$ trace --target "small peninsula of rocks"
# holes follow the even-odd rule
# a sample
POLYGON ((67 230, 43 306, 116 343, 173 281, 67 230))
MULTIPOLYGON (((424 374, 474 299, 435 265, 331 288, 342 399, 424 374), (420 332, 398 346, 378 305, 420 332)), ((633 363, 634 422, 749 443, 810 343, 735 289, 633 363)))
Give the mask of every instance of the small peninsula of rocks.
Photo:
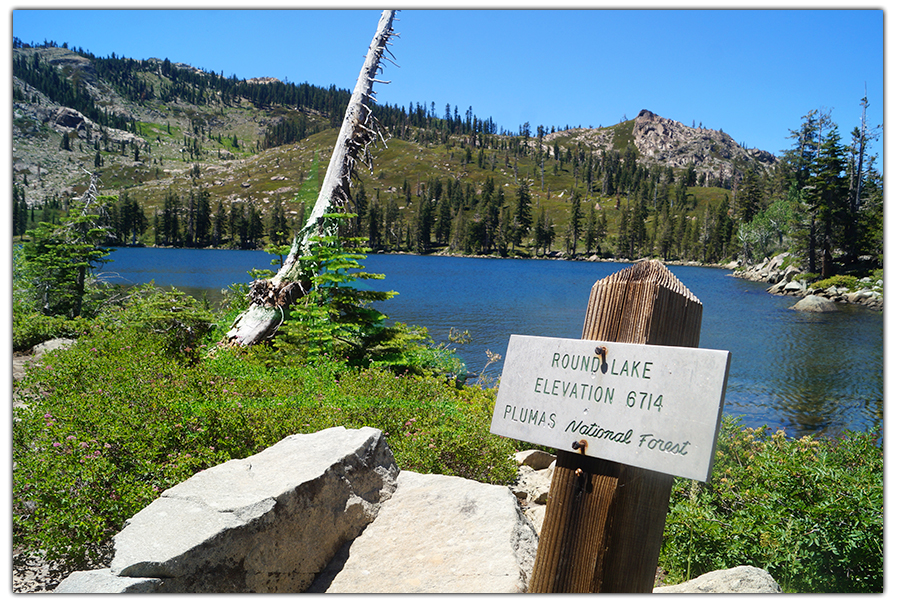
MULTIPOLYGON (((826 312, 837 310, 837 305, 843 303, 857 304, 879 311, 883 311, 884 298, 883 289, 883 280, 866 277, 859 279, 857 290, 835 285, 826 288, 814 287, 803 278, 795 279, 802 274, 799 268, 788 261, 789 254, 785 252, 742 270, 735 270, 732 276, 752 281, 772 284, 767 290, 770 294, 800 297, 804 303, 799 303, 792 308, 803 311, 826 312)), ((730 269, 739 269, 737 262, 725 266, 730 269)))

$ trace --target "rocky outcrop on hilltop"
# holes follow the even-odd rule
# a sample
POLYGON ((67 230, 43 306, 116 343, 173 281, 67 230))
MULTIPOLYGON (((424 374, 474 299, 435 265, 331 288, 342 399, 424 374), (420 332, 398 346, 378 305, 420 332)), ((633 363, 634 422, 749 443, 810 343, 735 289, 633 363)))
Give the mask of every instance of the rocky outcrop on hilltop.
POLYGON ((661 117, 645 109, 638 114, 634 121, 633 133, 635 145, 642 156, 643 161, 650 161, 678 168, 682 168, 693 165, 699 174, 708 174, 713 177, 729 178, 733 175, 736 161, 740 163, 755 161, 767 168, 775 165, 777 160, 772 153, 756 149, 746 150, 721 130, 689 127, 674 120, 661 117))
POLYGON ((277 78, 271 77, 255 77, 244 80, 250 84, 258 84, 263 85, 273 83, 277 83, 281 81, 277 78))
MULTIPOLYGON (((639 162, 646 165, 659 164, 678 169, 693 166, 699 182, 704 182, 707 178, 724 182, 736 173, 742 173, 749 165, 753 164, 766 170, 775 166, 778 160, 772 153, 757 149, 746 149, 721 130, 687 126, 677 121, 663 117, 643 108, 634 119, 628 134, 639 154, 639 162)), ((594 150, 595 155, 613 149, 617 138, 622 139, 622 129, 631 122, 625 122, 616 126, 604 128, 576 128, 551 133, 544 138, 544 143, 552 145, 554 141, 565 138, 594 150)))
MULTIPOLYGON (((299 147, 332 144, 316 134, 329 126, 332 109, 319 105, 288 107, 260 100, 266 97, 264 87, 280 85, 276 77, 257 77, 246 80, 255 90, 223 95, 218 86, 195 85, 183 82, 206 72, 190 65, 153 58, 128 62, 113 79, 106 75, 106 65, 66 48, 15 47, 14 51, 12 152, 14 184, 22 186, 29 206, 57 196, 77 196, 87 184, 87 171, 100 167, 103 194, 130 186, 148 207, 159 206, 166 191, 201 186, 217 189, 226 204, 242 200, 293 199, 297 191, 297 184, 273 190, 269 177, 262 177, 276 156, 291 164, 294 180, 303 180, 311 154, 301 154, 299 147), (52 87, 43 91, 15 76, 27 73, 17 61, 22 58, 52 65, 106 114, 124 118, 100 127, 101 118, 83 108, 61 106, 52 87), (302 144, 265 146, 266 133, 277 124, 290 131, 305 121, 310 134, 302 144), (150 92, 136 93, 132 84, 146 86, 150 92), (200 168, 202 176, 193 178, 195 166, 200 168), (207 179, 210 169, 218 174, 207 179), (124 129, 106 127, 113 123, 124 129)), ((771 153, 742 147, 722 131, 690 127, 643 109, 635 118, 604 128, 572 128, 543 135, 548 152, 590 151, 597 158, 606 150, 636 150, 638 162, 648 167, 657 164, 680 170, 691 165, 700 185, 725 186, 733 172, 745 173, 753 163, 765 170, 777 161, 771 153)), ((420 150, 397 148, 402 156, 412 155, 414 163, 433 155, 406 126, 391 135, 416 142, 420 150)), ((436 161, 427 168, 443 178, 451 176, 450 164, 436 161)), ((397 178, 386 164, 385 171, 391 180, 397 178)), ((539 139, 530 136, 527 144, 536 145, 539 139)))

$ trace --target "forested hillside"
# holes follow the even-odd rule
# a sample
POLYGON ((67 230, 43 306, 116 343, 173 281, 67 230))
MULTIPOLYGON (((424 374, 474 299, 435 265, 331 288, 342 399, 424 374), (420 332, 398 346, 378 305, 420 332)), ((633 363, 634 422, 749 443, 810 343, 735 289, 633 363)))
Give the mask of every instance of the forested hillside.
MULTIPOLYGON (((641 258, 704 262, 757 261, 777 250, 792 249, 811 272, 826 275, 862 264, 881 265, 883 250, 883 180, 865 146, 878 132, 870 127, 854 128, 849 146, 841 145, 839 129, 822 110, 812 111, 790 132, 782 155, 742 147, 724 132, 681 124, 636 107, 636 117, 600 128, 521 124, 512 132, 473 112, 431 102, 374 107, 386 143, 373 151, 371 171, 361 170, 354 197, 352 234, 365 237, 372 250, 540 256, 641 258)), ((106 203, 107 244, 255 248, 287 243, 314 201, 350 94, 348 90, 282 82, 271 78, 240 80, 166 60, 97 56, 48 41, 38 47, 14 40, 13 69, 13 235, 20 236, 43 220, 50 222, 87 188, 91 172, 99 175, 99 194, 106 203)))

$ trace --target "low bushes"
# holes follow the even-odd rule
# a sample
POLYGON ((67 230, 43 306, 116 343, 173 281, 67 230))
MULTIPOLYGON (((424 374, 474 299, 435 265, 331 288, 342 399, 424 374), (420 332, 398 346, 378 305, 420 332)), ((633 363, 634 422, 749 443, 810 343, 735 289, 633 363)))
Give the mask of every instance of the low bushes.
POLYGON ((745 428, 732 419, 725 421, 720 433, 712 480, 708 483, 676 479, 659 564, 670 572, 673 583, 713 570, 747 564, 766 569, 786 592, 882 592, 883 586, 884 505, 883 500, 883 446, 875 432, 849 433, 839 439, 788 438, 783 431, 745 428))
POLYGON ((256 453, 293 433, 312 432, 340 424, 349 428, 372 426, 383 430, 401 468, 422 472, 454 474, 492 483, 508 483, 515 478, 514 442, 489 434, 492 394, 476 387, 458 388, 441 376, 396 374, 384 368, 355 368, 340 359, 321 357, 310 363, 295 363, 290 355, 263 345, 247 351, 211 348, 209 335, 193 338, 205 325, 202 310, 182 297, 165 293, 104 317, 82 333, 73 348, 46 354, 40 367, 33 368, 20 386, 28 406, 14 411, 14 544, 59 560, 68 571, 105 565, 111 556, 110 540, 126 521, 166 489, 207 467, 256 453), (174 309, 169 321, 163 321, 158 311, 168 303, 174 309))
POLYGON ((859 280, 855 277, 851 275, 836 275, 831 277, 814 282, 809 285, 809 289, 827 289, 833 286, 838 287, 845 287, 852 291, 859 289, 859 280))
POLYGON ((13 351, 19 352, 29 350, 34 346, 50 339, 59 338, 75 338, 89 327, 89 322, 79 316, 74 319, 58 316, 49 316, 33 312, 31 313, 14 315, 13 321, 12 338, 13 351))

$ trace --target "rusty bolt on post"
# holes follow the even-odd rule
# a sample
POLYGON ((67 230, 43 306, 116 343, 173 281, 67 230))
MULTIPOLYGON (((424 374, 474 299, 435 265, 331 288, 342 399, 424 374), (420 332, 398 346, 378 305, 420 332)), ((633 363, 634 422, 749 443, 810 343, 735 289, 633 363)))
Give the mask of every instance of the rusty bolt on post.
POLYGON ((608 351, 607 347, 603 346, 599 346, 595 348, 595 354, 601 357, 601 372, 605 374, 607 370, 607 366, 606 357, 608 351))

